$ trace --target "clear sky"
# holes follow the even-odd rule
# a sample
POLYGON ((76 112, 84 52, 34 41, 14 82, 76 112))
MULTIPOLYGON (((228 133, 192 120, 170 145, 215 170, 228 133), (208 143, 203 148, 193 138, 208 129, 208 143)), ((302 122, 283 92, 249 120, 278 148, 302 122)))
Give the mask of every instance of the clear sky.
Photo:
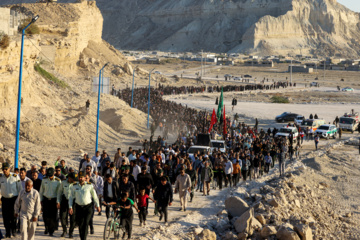
POLYGON ((358 0, 337 0, 338 3, 342 4, 348 8, 354 11, 359 12, 360 12, 360 1, 358 0))

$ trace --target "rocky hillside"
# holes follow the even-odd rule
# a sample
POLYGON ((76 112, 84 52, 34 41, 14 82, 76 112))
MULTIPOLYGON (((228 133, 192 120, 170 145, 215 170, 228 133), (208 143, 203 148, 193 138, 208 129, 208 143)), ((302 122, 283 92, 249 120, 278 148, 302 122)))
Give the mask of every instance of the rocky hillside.
MULTIPOLYGON (((216 0, 183 0, 179 1, 157 0, 128 0, 124 1, 110 0, 97 0, 96 3, 104 16, 104 39, 120 49, 135 49, 174 51, 198 51, 202 49, 206 51, 255 53, 263 55, 272 54, 306 54, 356 56, 360 54, 359 31, 360 21, 359 14, 351 11, 334 0, 236 0, 232 1, 216 0)), ((19 0, 2 0, 3 4, 7 3, 24 2, 19 0)), ((58 2, 74 2, 74 0, 58 0, 58 2)), ((36 0, 27 0, 28 3, 36 0)))
MULTIPOLYGON (((95 139, 97 104, 97 93, 92 92, 92 78, 98 76, 100 68, 106 63, 110 62, 104 73, 105 77, 111 77, 111 83, 118 87, 130 82, 132 75, 132 67, 118 50, 102 39, 103 18, 101 13, 94 2, 83 1, 78 3, 53 4, 34 3, 6 6, 30 17, 41 16, 36 23, 39 29, 39 34, 25 36, 21 121, 20 133, 21 137, 20 148, 22 152, 27 147, 32 154, 41 146, 38 150, 45 158, 51 154, 49 148, 74 150, 81 148, 86 151, 94 147, 95 139), (85 102, 89 99, 91 104, 89 111, 85 111, 85 102)), ((100 117, 100 133, 99 137, 100 147, 116 145, 123 141, 135 141, 144 135, 146 130, 146 114, 135 109, 131 109, 127 104, 116 97, 103 94, 102 99, 100 117), (137 122, 131 121, 136 116, 137 122)), ((0 51, 0 142, 6 145, 10 150, 13 146, 14 140, 19 71, 20 34, 10 37, 10 45, 0 51)), ((136 77, 140 78, 145 73, 138 69, 136 77)))
POLYGON ((147 1, 143 0, 131 1, 120 1, 98 0, 97 3, 104 16, 104 37, 117 47, 131 49, 155 49, 177 51, 197 51, 201 50, 219 52, 238 52, 268 54, 276 53, 281 54, 293 53, 329 55, 341 54, 346 55, 358 55, 360 51, 359 36, 359 14, 351 11, 334 0, 250 0, 225 1, 221 0, 195 0, 169 1, 165 0, 147 1), (114 18, 120 20, 114 22, 114 18))

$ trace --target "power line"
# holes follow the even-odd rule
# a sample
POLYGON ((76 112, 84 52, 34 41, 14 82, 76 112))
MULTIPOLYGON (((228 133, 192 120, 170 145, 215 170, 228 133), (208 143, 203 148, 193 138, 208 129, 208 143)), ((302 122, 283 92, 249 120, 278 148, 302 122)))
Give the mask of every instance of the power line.
POLYGON ((32 44, 39 52, 41 54, 48 60, 51 62, 49 63, 56 64, 51 60, 49 59, 51 58, 49 58, 35 45, 27 35, 25 35, 26 37, 32 44))

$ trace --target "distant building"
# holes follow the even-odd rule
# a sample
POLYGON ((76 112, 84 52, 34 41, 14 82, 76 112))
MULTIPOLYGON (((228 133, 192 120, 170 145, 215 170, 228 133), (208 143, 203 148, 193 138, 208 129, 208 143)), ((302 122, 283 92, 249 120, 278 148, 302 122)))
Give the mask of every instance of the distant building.
POLYGON ((161 63, 161 59, 157 58, 147 58, 146 61, 147 64, 160 64, 161 63))
POLYGON ((351 71, 360 71, 360 66, 358 65, 354 65, 346 67, 346 70, 351 71))
POLYGON ((274 62, 271 60, 260 61, 256 60, 249 60, 251 61, 246 61, 245 64, 246 66, 263 67, 274 67, 274 62))
POLYGON ((10 8, 0 8, 0 31, 1 31, 8 35, 14 35, 18 32, 18 28, 22 21, 22 20, 26 19, 25 15, 13 10, 10 10, 10 8))
POLYGON ((298 72, 303 73, 313 73, 313 68, 309 68, 305 65, 289 65, 288 70, 290 73, 291 71, 291 66, 292 68, 292 72, 294 73, 298 72))

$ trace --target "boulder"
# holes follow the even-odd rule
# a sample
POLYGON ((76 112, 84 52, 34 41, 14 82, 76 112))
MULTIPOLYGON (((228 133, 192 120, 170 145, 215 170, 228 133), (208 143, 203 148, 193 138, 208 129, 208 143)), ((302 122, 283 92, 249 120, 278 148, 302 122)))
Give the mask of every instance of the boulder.
POLYGON ((275 198, 272 198, 266 201, 270 204, 270 205, 274 207, 278 207, 279 205, 279 204, 276 200, 275 198))
POLYGON ((273 226, 264 226, 263 229, 262 229, 260 234, 262 238, 267 238, 272 235, 276 235, 277 232, 275 227, 273 226))
POLYGON ((251 226, 254 230, 258 230, 262 228, 262 224, 255 218, 253 217, 251 222, 251 226))
POLYGON ((204 229, 200 227, 198 227, 194 229, 194 234, 197 235, 201 234, 204 229))
POLYGON ((121 68, 117 67, 113 69, 112 72, 114 75, 119 76, 123 74, 124 72, 121 68))
POLYGON ((237 237, 238 237, 238 240, 246 240, 248 236, 248 234, 246 233, 239 233, 237 237))
POLYGON ((240 233, 245 232, 249 234, 250 235, 252 235, 252 229, 251 227, 254 214, 254 210, 255 209, 251 208, 244 213, 235 221, 234 226, 237 232, 240 233))
POLYGON ((127 64, 126 62, 123 68, 126 73, 130 75, 134 74, 133 73, 133 69, 131 65, 127 62, 127 64))
POLYGON ((293 226, 291 224, 287 223, 283 225, 278 229, 276 236, 279 240, 300 240, 300 239, 297 233, 293 230, 293 226))
POLYGON ((296 225, 294 229, 295 229, 295 230, 298 234, 300 236, 301 240, 311 240, 313 239, 312 232, 311 228, 307 225, 301 224, 297 225, 296 225))
POLYGON ((225 210, 220 210, 217 214, 217 216, 227 215, 228 214, 226 210, 224 209, 225 210))
POLYGON ((209 229, 205 229, 195 238, 198 240, 216 240, 217 238, 216 233, 212 231, 209 230, 209 229))
POLYGON ((82 68, 87 68, 87 61, 86 60, 82 58, 82 59, 79 60, 79 66, 82 68))
POLYGON ((243 200, 241 198, 232 196, 232 197, 227 198, 225 201, 225 207, 228 213, 233 217, 238 217, 240 216, 248 210, 249 210, 249 207, 247 203, 243 200))
POLYGON ((267 224, 266 223, 266 221, 263 215, 261 214, 255 214, 255 218, 263 225, 267 224))
POLYGON ((239 239, 237 237, 233 232, 229 231, 229 233, 228 231, 222 239, 227 240, 234 240, 239 239))

